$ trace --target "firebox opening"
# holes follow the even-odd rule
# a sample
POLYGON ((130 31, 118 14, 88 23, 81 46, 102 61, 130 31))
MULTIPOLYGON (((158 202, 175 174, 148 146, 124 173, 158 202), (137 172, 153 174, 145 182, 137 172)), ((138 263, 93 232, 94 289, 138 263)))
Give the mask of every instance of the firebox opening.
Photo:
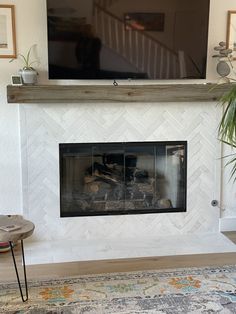
POLYGON ((86 216, 132 214, 158 213, 169 212, 181 212, 186 211, 186 189, 187 167, 187 141, 179 141, 177 142, 161 142, 91 143, 59 144, 60 164, 60 199, 61 217, 86 216))

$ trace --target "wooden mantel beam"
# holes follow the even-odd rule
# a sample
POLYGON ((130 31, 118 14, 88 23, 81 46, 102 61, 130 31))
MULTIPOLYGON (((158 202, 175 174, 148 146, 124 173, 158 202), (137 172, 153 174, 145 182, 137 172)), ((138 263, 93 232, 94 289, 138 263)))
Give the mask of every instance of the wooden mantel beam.
POLYGON ((226 92, 231 88, 232 84, 224 84, 220 85, 212 84, 159 84, 157 85, 121 85, 117 86, 109 85, 45 85, 23 86, 7 86, 7 95, 8 103, 64 103, 99 102, 115 103, 120 102, 124 103, 131 102, 198 102, 217 101, 226 92))

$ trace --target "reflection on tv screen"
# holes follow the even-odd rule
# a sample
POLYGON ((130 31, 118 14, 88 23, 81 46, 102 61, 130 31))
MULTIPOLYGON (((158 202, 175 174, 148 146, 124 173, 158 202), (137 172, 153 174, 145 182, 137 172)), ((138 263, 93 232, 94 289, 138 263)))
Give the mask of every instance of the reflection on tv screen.
POLYGON ((206 68, 209 14, 209 0, 155 0, 72 0, 68 1, 58 0, 47 0, 48 43, 49 63, 49 79, 150 79, 154 80, 163 79, 204 79, 206 75, 206 68))

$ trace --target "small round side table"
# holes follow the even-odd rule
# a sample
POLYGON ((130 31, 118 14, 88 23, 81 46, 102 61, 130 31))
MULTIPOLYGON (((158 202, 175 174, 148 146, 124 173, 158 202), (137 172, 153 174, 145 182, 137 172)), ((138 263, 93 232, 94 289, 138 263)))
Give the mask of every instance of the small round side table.
POLYGON ((24 252, 23 240, 27 238, 32 235, 33 232, 35 227, 33 223, 29 221, 24 219, 22 216, 18 215, 0 215, 0 228, 3 228, 14 226, 18 226, 19 228, 15 230, 7 231, 5 231, 0 229, 0 242, 9 242, 10 247, 17 279, 22 300, 24 302, 28 300, 28 289, 26 271, 24 252), (13 246, 13 242, 21 241, 21 246, 23 265, 24 275, 25 287, 25 291, 26 297, 24 298, 21 284, 14 254, 13 246))

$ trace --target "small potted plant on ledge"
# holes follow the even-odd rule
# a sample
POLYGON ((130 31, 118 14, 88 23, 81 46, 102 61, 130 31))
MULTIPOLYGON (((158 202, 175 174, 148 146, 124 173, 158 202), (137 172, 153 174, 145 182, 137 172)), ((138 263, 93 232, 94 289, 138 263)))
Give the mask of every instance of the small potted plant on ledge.
MULTIPOLYGON (((37 79, 38 73, 34 68, 32 65, 35 64, 39 63, 37 60, 31 61, 31 53, 34 46, 32 46, 28 51, 26 55, 20 54, 18 54, 18 58, 20 59, 23 64, 23 65, 22 69, 19 70, 19 74, 20 74, 22 78, 23 84, 28 85, 33 85, 37 83, 37 79)), ((13 59, 9 61, 11 62, 15 60, 16 59, 13 59)))
POLYGON ((232 153, 227 157, 231 157, 229 161, 225 165, 232 165, 231 178, 234 178, 234 181, 236 181, 236 154, 234 151, 236 148, 236 83, 236 72, 234 68, 233 59, 232 53, 233 53, 232 49, 227 49, 225 42, 220 42, 218 46, 214 48, 219 54, 212 56, 218 58, 217 71, 225 83, 232 83, 232 87, 229 92, 228 92, 221 97, 220 102, 222 103, 224 110, 223 115, 221 119, 218 131, 219 140, 228 145, 233 149, 232 153))

